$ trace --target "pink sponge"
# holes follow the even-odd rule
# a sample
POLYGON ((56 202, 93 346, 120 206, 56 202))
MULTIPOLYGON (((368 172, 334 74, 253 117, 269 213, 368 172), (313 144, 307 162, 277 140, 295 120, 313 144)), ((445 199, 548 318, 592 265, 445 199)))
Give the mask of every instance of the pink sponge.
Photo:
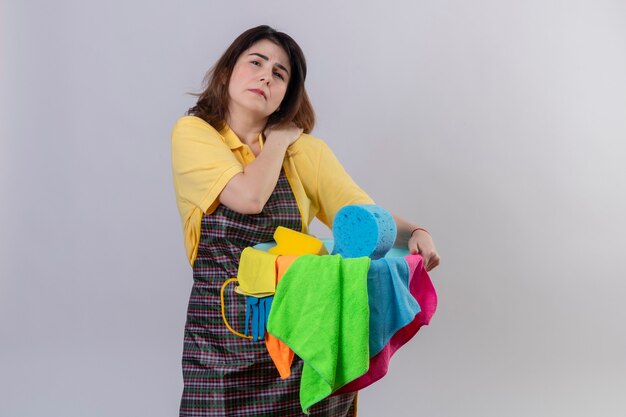
POLYGON ((381 206, 375 205, 350 205, 342 208, 335 217, 332 228, 334 241, 334 247, 333 254, 340 254, 345 258, 351 258, 367 256, 373 259, 383 258, 395 242, 397 231, 395 222, 391 214, 381 206))

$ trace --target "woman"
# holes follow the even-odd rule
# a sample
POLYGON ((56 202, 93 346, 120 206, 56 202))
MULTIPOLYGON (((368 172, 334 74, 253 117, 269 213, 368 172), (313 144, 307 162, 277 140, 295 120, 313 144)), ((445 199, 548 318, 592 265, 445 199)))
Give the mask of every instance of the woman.
MULTIPOLYGON (((302 364, 301 360, 294 360, 291 378, 281 380, 263 344, 240 338, 229 331, 221 320, 220 287, 226 279, 236 276, 240 254, 243 248, 271 240, 278 225, 305 232, 314 216, 331 228, 335 213, 347 204, 373 204, 372 200, 348 175, 327 146, 320 140, 308 135, 314 125, 314 114, 305 90, 306 64, 302 51, 292 38, 267 26, 259 26, 242 33, 226 51, 206 77, 206 89, 200 94, 196 105, 176 123, 172 135, 174 181, 188 258, 193 268, 194 283, 190 298, 185 333, 183 360, 184 389, 180 411, 180 416, 301 416, 298 390, 302 364)), ((421 252, 429 270, 437 266, 439 259, 432 240, 426 231, 396 217, 398 232, 397 244, 407 245, 413 253, 421 252)), ((311 416, 352 416, 356 414, 355 394, 346 394, 329 398, 311 408, 311 416)), ((234 328, 243 329, 245 301, 230 289, 226 294, 226 315, 234 328)))

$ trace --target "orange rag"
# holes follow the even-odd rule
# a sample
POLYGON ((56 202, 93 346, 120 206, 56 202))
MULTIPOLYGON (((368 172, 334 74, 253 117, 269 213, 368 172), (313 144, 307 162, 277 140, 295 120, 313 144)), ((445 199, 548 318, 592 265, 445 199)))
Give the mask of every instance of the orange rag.
MULTIPOLYGON (((289 377, 291 373, 290 368, 294 357, 294 353, 289 346, 272 335, 267 331, 265 339, 266 347, 282 379, 285 379, 289 377)), ((280 281, 282 277, 289 267, 300 255, 279 255, 276 260, 276 275, 277 279, 276 284, 280 281)))

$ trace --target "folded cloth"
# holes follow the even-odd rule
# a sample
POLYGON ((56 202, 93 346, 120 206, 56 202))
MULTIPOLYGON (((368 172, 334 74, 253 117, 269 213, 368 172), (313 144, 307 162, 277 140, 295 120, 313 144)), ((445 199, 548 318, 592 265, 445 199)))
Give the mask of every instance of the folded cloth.
POLYGON ((409 268, 406 258, 400 257, 398 258, 384 258, 371 261, 370 268, 368 272, 368 296, 370 311, 370 337, 369 342, 370 356, 374 356, 380 352, 398 330, 413 321, 420 309, 419 305, 409 290, 409 268))
POLYGON ((340 255, 303 255, 293 262, 278 284, 268 322, 268 332, 286 343, 304 361, 300 389, 300 400, 303 411, 308 414, 308 408, 323 399, 342 386, 364 374, 369 367, 369 312, 367 290, 367 273, 370 263, 370 258, 343 259, 340 255))
MULTIPOLYGON (((281 378, 284 379, 288 378, 291 374, 290 369, 294 357, 294 353, 289 346, 274 336, 268 331, 265 340, 267 350, 279 373, 281 378)), ((280 255, 276 260, 276 266, 277 284, 279 283, 287 270, 291 265, 300 255, 280 255)))
POLYGON ((368 372, 357 379, 337 390, 332 395, 357 391, 370 385, 385 376, 388 370, 389 361, 396 351, 411 339, 423 325, 427 325, 435 312, 437 305, 437 296, 433 285, 428 274, 425 269, 421 255, 409 255, 405 258, 408 264, 411 277, 409 287, 411 293, 415 298, 421 307, 421 311, 416 315, 412 322, 398 330, 384 347, 381 352, 371 358, 368 372))
POLYGON ((267 253, 267 252, 250 247, 246 247, 242 252, 239 265, 237 277, 239 285, 235 289, 236 293, 257 297, 263 297, 273 295, 275 291, 276 283, 276 270, 275 264, 277 255, 267 253))

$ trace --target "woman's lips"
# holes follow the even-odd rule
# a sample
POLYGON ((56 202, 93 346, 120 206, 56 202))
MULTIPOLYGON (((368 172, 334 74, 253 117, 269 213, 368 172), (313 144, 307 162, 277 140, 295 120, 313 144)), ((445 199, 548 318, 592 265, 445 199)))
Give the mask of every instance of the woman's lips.
POLYGON ((264 98, 266 98, 264 91, 263 91, 259 89, 250 89, 249 91, 253 92, 254 93, 263 97, 264 98))

